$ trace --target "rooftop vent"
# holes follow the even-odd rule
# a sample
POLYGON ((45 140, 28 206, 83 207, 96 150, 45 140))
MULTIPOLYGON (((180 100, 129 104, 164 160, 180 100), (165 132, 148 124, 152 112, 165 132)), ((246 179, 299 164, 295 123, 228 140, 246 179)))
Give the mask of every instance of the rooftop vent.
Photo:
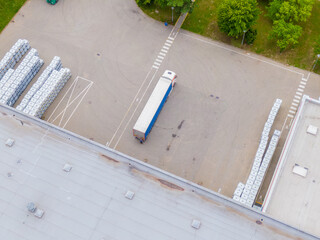
POLYGON ((198 229, 200 228, 201 222, 199 220, 193 219, 191 225, 193 228, 198 229))
POLYGON ((316 136, 318 129, 318 128, 312 125, 309 125, 307 129, 307 133, 311 134, 315 136, 316 136))
POLYGON ((135 193, 131 191, 127 191, 125 195, 126 198, 130 200, 132 200, 135 194, 135 193))
POLYGON ((27 208, 29 212, 34 213, 35 212, 37 208, 35 204, 33 202, 29 202, 31 203, 28 203, 27 208))
POLYGON ((5 143, 6 146, 11 147, 14 145, 15 141, 16 140, 10 138, 8 139, 7 140, 5 143))
POLYGON ((66 172, 70 172, 72 168, 73 167, 69 164, 65 164, 63 168, 64 171, 66 172))
POLYGON ((34 214, 34 216, 39 217, 37 218, 42 218, 44 214, 44 210, 37 208, 34 214))
POLYGON ((297 164, 295 164, 292 171, 293 173, 303 177, 306 177, 308 172, 308 168, 302 167, 297 164))

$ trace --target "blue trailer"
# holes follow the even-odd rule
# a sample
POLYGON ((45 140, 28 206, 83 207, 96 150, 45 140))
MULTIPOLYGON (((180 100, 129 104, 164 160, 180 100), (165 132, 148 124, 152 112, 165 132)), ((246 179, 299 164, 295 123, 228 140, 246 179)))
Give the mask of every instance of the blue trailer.
POLYGON ((147 137, 151 130, 164 104, 173 88, 175 84, 175 80, 177 76, 173 71, 166 70, 159 80, 152 93, 145 106, 133 128, 133 135, 142 143, 146 141, 147 137))

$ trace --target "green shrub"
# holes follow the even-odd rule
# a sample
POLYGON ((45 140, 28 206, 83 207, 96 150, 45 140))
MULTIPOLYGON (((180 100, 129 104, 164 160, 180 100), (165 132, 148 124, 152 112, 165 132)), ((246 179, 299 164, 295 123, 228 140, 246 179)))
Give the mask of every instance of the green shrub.
POLYGON ((245 42, 250 45, 251 43, 252 45, 255 40, 257 36, 257 29, 250 29, 246 32, 245 37, 245 42))

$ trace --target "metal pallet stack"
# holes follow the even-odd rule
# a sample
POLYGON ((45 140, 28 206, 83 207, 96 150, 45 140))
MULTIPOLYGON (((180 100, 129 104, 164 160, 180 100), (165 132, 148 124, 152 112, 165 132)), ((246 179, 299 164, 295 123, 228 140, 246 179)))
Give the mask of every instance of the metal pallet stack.
POLYGON ((19 39, 5 55, 1 61, 0 62, 0 81, 2 78, 11 67, 12 69, 15 65, 30 48, 29 42, 27 40, 23 39, 19 39))
POLYGON ((268 142, 271 129, 277 114, 280 108, 282 100, 277 98, 271 110, 267 121, 264 126, 259 145, 250 174, 247 180, 246 184, 239 183, 233 195, 233 199, 237 201, 250 207, 252 207, 256 198, 258 192, 260 188, 272 157, 279 139, 280 135, 280 131, 275 130, 274 134, 270 142, 267 152, 265 153, 268 142))
POLYGON ((63 68, 59 70, 61 71, 54 70, 47 80, 43 85, 33 96, 23 111, 23 112, 36 117, 41 118, 44 113, 56 97, 65 84, 71 76, 71 72, 69 68, 63 68))
POLYGON ((30 100, 43 85, 47 80, 53 71, 55 70, 59 71, 62 67, 62 65, 60 57, 55 56, 49 65, 42 73, 35 83, 32 86, 24 97, 21 102, 16 108, 17 110, 22 111, 23 111, 30 101, 30 100))
POLYGON ((39 58, 38 53, 36 49, 31 49, 27 55, 23 60, 18 67, 3 86, 0 91, 0 103, 10 105, 8 106, 13 106, 14 104, 22 93, 33 78, 38 72, 44 63, 42 59, 39 58))

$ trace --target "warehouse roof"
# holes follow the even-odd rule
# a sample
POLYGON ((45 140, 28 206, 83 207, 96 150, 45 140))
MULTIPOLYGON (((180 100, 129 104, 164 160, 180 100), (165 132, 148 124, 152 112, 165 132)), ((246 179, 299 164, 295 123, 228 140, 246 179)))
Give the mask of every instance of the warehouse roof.
POLYGON ((320 196, 320 166, 319 162, 320 150, 320 134, 319 130, 320 126, 320 101, 304 96, 302 100, 284 147, 273 179, 268 191, 263 208, 263 211, 268 213, 279 220, 320 237, 320 222, 319 218, 320 206, 319 200, 320 196))
POLYGON ((199 186, 129 157, 42 121, 19 113, 8 107, 0 106, 0 219, 0 239, 28 239, 32 240, 63 239, 69 240, 82 239, 92 240, 115 239, 153 239, 157 240, 176 239, 217 239, 222 240, 237 239, 317 239, 312 236, 255 211, 239 205, 233 201, 199 186))

